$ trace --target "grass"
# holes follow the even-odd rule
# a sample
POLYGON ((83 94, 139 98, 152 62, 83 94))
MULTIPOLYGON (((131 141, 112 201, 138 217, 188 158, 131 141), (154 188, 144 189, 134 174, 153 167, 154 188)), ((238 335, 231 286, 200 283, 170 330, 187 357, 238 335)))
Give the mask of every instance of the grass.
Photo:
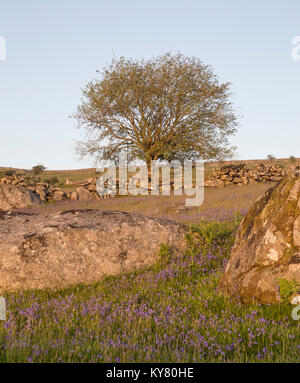
POLYGON ((222 221, 200 219, 198 223, 190 225, 190 231, 187 237, 187 249, 185 253, 172 255, 167 245, 161 244, 160 260, 150 268, 137 272, 106 278, 97 284, 86 286, 80 285, 57 291, 27 291, 5 295, 8 309, 6 322, 0 323, 0 362, 300 362, 300 323, 292 319, 290 305, 244 305, 223 295, 218 289, 218 284, 224 270, 242 214, 235 212, 222 221))
MULTIPOLYGON (((88 169, 66 170, 47 170, 40 174, 40 182, 44 182, 51 177, 57 177, 59 181, 59 185, 66 191, 72 191, 76 189, 76 186, 69 185, 65 185, 66 180, 79 182, 85 180, 89 178, 97 178, 100 174, 96 172, 96 168, 86 168, 88 169)), ((242 160, 218 162, 205 162, 205 173, 207 174, 214 170, 219 168, 224 165, 233 164, 246 164, 249 169, 251 169, 258 165, 262 163, 267 164, 275 164, 280 166, 284 169, 287 169, 292 163, 289 158, 279 158, 281 159, 276 159, 272 162, 266 159, 256 160, 242 160)), ((31 171, 24 169, 17 169, 6 167, 0 167, 0 179, 5 176, 5 170, 15 170, 15 175, 29 175, 31 171)), ((295 158, 294 161, 299 162, 299 158, 295 158)))
POLYGON ((53 204, 43 205, 42 207, 23 210, 27 212, 41 212, 45 213, 58 212, 62 210, 77 209, 84 209, 115 210, 131 212, 160 217, 169 218, 173 220, 188 223, 196 223, 202 220, 211 220, 222 221, 231 217, 236 212, 240 212, 244 214, 258 197, 273 185, 272 183, 262 183, 260 184, 237 186, 232 185, 225 188, 205 188, 205 197, 204 202, 200 207, 191 209, 189 213, 185 211, 179 213, 172 209, 185 204, 185 196, 126 196, 113 199, 108 199, 93 201, 58 201, 53 204))

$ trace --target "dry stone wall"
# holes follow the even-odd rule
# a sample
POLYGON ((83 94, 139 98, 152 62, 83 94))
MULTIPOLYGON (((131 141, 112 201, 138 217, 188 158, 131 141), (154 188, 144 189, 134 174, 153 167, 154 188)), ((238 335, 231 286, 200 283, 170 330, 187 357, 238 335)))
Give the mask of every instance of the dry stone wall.
MULTIPOLYGON (((256 166, 252 169, 247 168, 246 164, 240 164, 236 165, 232 164, 224 166, 209 173, 206 177, 204 186, 209 187, 223 187, 229 185, 245 185, 262 182, 280 182, 287 173, 279 166, 274 164, 262 164, 256 166)), ((99 195, 96 188, 97 178, 92 178, 76 183, 77 187, 75 191, 66 192, 59 188, 53 186, 47 183, 41 183, 31 184, 30 180, 20 176, 15 175, 5 177, 0 180, 0 186, 5 185, 14 185, 23 187, 33 193, 38 195, 42 202, 66 200, 98 200, 104 198, 114 198, 117 192, 116 187, 104 195, 99 195)))
POLYGON ((247 168, 246 164, 233 165, 233 164, 224 166, 208 174, 205 182, 205 186, 222 187, 233 184, 238 185, 246 185, 254 183, 267 182, 278 182, 282 180, 287 173, 279 166, 274 164, 265 164, 261 164, 256 166, 252 169, 247 168))
POLYGON ((37 183, 33 185, 28 180, 23 177, 14 175, 15 176, 5 177, 0 180, 0 186, 5 185, 13 185, 23 187, 32 192, 40 197, 41 201, 45 202, 54 200, 58 201, 63 200, 96 200, 104 198, 113 198, 113 195, 106 195, 100 196, 96 190, 96 179, 91 178, 80 183, 76 190, 72 192, 66 192, 59 188, 53 186, 47 183, 37 183))

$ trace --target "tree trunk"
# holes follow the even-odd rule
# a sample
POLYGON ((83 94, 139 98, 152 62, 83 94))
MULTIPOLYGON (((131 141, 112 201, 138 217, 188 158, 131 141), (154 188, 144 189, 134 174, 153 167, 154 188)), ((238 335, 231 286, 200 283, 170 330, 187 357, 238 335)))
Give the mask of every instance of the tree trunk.
POLYGON ((148 157, 146 163, 147 163, 148 177, 148 195, 151 195, 151 158, 149 159, 148 157))

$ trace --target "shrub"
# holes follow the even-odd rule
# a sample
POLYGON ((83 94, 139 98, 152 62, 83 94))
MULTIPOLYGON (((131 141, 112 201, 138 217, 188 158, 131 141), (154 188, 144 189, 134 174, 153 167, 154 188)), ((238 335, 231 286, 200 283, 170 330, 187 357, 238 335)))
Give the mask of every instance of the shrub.
POLYGON ((11 169, 7 169, 5 172, 5 176, 13 176, 15 174, 15 170, 11 169))
POLYGON ((46 167, 44 165, 40 164, 37 165, 32 167, 32 172, 34 175, 38 175, 42 173, 45 169, 46 171, 46 167))
POLYGON ((51 185, 55 185, 59 183, 59 179, 55 176, 54 176, 50 178, 45 180, 45 182, 51 185))
POLYGON ((272 154, 268 154, 267 159, 272 162, 273 161, 277 158, 272 154))

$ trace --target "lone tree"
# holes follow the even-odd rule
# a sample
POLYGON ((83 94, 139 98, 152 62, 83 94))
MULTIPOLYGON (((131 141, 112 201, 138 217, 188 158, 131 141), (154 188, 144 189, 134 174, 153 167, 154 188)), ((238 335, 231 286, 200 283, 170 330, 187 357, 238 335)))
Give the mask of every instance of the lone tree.
POLYGON ((267 158, 270 162, 274 162, 276 158, 273 154, 269 154, 268 153, 267 158))
POLYGON ((46 168, 44 165, 40 164, 39 164, 37 165, 36 165, 32 167, 32 171, 33 175, 37 175, 36 176, 40 174, 47 169, 46 168))
POLYGON ((150 166, 152 160, 163 159, 169 161, 175 159, 187 159, 192 160, 196 158, 221 160, 232 156, 233 150, 227 138, 236 132, 237 121, 230 100, 230 83, 220 84, 210 67, 203 64, 198 58, 179 55, 166 54, 149 60, 115 59, 104 70, 100 77, 93 80, 84 88, 82 101, 73 117, 77 118, 78 128, 83 128, 86 134, 84 140, 77 143, 77 153, 82 157, 89 155, 97 161, 114 160, 120 151, 126 150, 129 160, 140 159, 146 162, 150 166))

